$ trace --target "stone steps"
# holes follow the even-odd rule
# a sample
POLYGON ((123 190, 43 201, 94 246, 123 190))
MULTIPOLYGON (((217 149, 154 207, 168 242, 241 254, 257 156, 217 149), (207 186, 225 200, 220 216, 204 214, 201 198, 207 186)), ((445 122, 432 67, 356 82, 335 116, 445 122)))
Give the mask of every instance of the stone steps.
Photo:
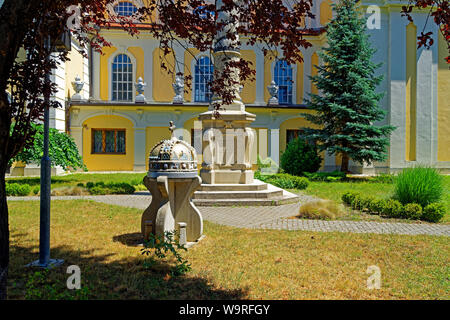
POLYGON ((194 198, 197 199, 256 199, 272 199, 284 196, 283 195, 283 190, 275 190, 271 191, 267 190, 251 191, 196 191, 194 198))
POLYGON ((266 190, 268 189, 268 185, 258 180, 254 180, 256 181, 252 184, 202 184, 198 191, 196 192, 201 192, 206 191, 204 192, 225 191, 255 191, 266 190))
POLYGON ((192 201, 198 206, 276 206, 286 204, 294 203, 298 201, 298 196, 282 189, 269 184, 264 183, 256 179, 253 184, 245 185, 211 185, 203 184, 199 191, 194 193, 192 201))

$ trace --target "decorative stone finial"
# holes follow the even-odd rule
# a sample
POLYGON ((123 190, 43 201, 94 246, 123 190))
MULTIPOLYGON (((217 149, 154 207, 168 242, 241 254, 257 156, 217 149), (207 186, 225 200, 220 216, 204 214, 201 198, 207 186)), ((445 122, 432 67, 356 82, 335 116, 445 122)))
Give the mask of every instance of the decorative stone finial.
POLYGON ((137 96, 136 97, 135 102, 138 103, 145 103, 145 98, 144 94, 145 88, 147 85, 140 76, 137 83, 135 83, 135 88, 139 95, 137 96))
POLYGON ((84 84, 84 83, 79 76, 78 74, 75 79, 76 80, 72 82, 73 90, 74 88, 75 93, 72 97, 72 100, 82 100, 82 97, 80 93, 82 91, 84 84))
POLYGON ((176 126, 175 126, 173 121, 170 121, 169 124, 169 130, 171 133, 172 140, 174 138, 176 138, 174 134, 174 132, 176 128, 176 126))
POLYGON ((173 101, 174 104, 183 104, 184 102, 184 81, 182 76, 178 75, 177 75, 175 79, 175 83, 173 83, 173 87, 175 94, 173 101))
POLYGON ((271 97, 268 102, 268 105, 278 105, 279 103, 278 96, 279 86, 272 80, 270 85, 267 88, 271 97))

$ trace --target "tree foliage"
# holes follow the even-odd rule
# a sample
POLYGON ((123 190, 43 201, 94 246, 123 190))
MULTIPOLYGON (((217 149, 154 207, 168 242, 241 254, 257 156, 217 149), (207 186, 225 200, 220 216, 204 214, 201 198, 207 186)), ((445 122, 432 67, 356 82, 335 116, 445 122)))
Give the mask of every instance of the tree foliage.
MULTIPOLYGON (((49 156, 52 162, 51 163, 52 166, 59 166, 66 170, 73 170, 80 169, 87 170, 80 155, 76 144, 73 138, 67 134, 59 131, 53 128, 50 128, 49 133, 49 156)), ((39 164, 43 155, 44 131, 43 125, 32 124, 33 131, 36 132, 33 138, 33 143, 22 150, 14 157, 13 161, 20 161, 27 164, 32 163, 39 164)))
MULTIPOLYGON (((450 54, 450 5, 448 0, 408 0, 408 5, 402 7, 402 16, 405 16, 409 21, 414 22, 411 14, 415 8, 420 10, 424 9, 428 10, 428 16, 431 16, 434 22, 438 27, 444 38, 447 44, 447 48, 450 54)), ((426 22, 418 38, 418 48, 423 47, 430 48, 434 43, 432 36, 433 32, 425 31, 427 24, 426 22)), ((446 57, 446 62, 450 64, 450 55, 446 57)), ((428 22, 428 17, 426 21, 428 22)))
POLYGON ((313 173, 318 171, 321 166, 322 158, 318 155, 317 148, 315 144, 308 144, 304 139, 300 138, 296 138, 287 145, 286 148, 281 157, 281 168, 286 172, 292 175, 298 176, 302 176, 305 172, 309 173, 313 173))
POLYGON ((343 0, 335 6, 336 16, 328 25, 327 32, 328 46, 318 53, 323 61, 323 66, 316 66, 319 75, 311 77, 312 82, 321 91, 321 95, 311 94, 308 103, 309 107, 317 112, 310 114, 305 114, 306 119, 318 125, 321 129, 305 129, 306 138, 318 141, 320 150, 326 150, 331 154, 342 154, 342 159, 341 171, 347 172, 349 158, 360 163, 385 160, 386 154, 386 147, 389 141, 387 137, 394 128, 390 126, 378 126, 373 123, 384 119, 385 113, 378 107, 378 103, 384 94, 376 92, 376 87, 382 80, 382 76, 376 76, 375 71, 379 66, 371 61, 374 50, 370 46, 366 29, 365 19, 361 16, 353 0, 343 0))

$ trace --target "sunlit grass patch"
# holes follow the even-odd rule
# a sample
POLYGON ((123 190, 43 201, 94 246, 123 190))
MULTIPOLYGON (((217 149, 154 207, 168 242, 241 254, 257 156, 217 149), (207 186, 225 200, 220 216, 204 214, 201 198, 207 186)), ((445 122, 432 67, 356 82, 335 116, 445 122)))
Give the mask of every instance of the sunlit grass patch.
MULTIPOLYGON (((146 270, 143 266, 144 257, 139 253, 142 247, 138 247, 141 211, 88 201, 52 201, 51 242, 51 257, 65 260, 64 267, 49 271, 49 281, 64 299, 67 279, 66 268, 70 265, 77 265, 81 267, 82 287, 87 287, 81 296, 73 294, 72 298, 107 299, 421 299, 449 299, 449 237, 384 235, 241 229, 205 222, 204 231, 206 238, 182 255, 192 264, 192 271, 182 277, 171 277, 169 271, 170 260, 163 262, 156 270, 146 270), (367 277, 366 270, 369 265, 377 265, 382 271, 382 286, 380 290, 368 290, 366 286, 367 277)), ((29 202, 10 202, 11 262, 9 285, 9 294, 11 299, 24 299, 28 290, 27 281, 33 272, 23 266, 38 258, 39 228, 39 201, 29 202)))

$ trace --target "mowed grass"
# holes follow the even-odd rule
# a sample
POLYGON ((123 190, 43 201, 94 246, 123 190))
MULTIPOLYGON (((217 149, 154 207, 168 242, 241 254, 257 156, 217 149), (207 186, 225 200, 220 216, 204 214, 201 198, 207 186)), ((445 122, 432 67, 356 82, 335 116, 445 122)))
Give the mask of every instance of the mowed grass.
MULTIPOLYGON (((51 257, 65 260, 64 267, 49 271, 48 285, 76 298, 76 293, 65 288, 67 279, 66 268, 70 265, 78 265, 81 269, 82 286, 90 299, 449 299, 449 237, 387 235, 239 229, 205 222, 204 231, 206 238, 183 255, 192 265, 192 271, 182 277, 170 277, 168 268, 172 261, 161 263, 156 270, 148 270, 143 267, 144 258, 135 244, 139 236, 141 211, 87 201, 52 201, 51 244, 51 257), (381 290, 368 290, 366 283, 368 276, 366 269, 374 264, 381 269, 381 290)), ((32 271, 24 266, 38 257, 39 219, 39 202, 10 202, 11 260, 9 283, 9 299, 22 299, 30 293, 28 281, 32 271)), ((34 290, 47 290, 44 285, 34 290)))
MULTIPOLYGON (((380 198, 390 198, 393 194, 394 184, 390 183, 376 183, 361 179, 354 179, 344 182, 318 182, 312 181, 307 189, 301 191, 307 194, 315 196, 320 198, 332 200, 342 203, 341 197, 344 193, 349 191, 358 192, 364 195, 371 195, 380 198)), ((444 192, 441 201, 445 205, 447 213, 441 221, 443 223, 450 223, 450 175, 445 175, 443 179, 444 192)), ((365 217, 374 220, 386 220, 377 216, 365 217)))
MULTIPOLYGON (((52 176, 51 178, 52 188, 67 187, 74 187, 81 183, 85 184, 88 182, 122 183, 125 182, 133 185, 142 184, 143 179, 146 174, 144 173, 76 173, 63 176, 52 176)), ((12 183, 28 184, 31 186, 40 186, 40 177, 15 177, 13 178, 7 178, 6 181, 12 183)))

